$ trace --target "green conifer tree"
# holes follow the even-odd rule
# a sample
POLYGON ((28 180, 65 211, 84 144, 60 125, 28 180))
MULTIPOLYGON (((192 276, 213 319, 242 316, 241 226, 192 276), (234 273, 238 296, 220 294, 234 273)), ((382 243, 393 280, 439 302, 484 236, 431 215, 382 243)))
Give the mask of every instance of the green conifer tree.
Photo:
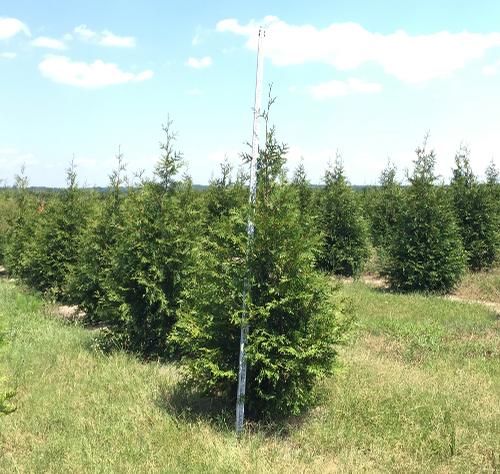
POLYGON ((27 249, 33 237, 38 216, 36 212, 37 207, 35 196, 28 189, 28 179, 25 173, 25 167, 23 166, 19 175, 16 175, 14 189, 15 212, 8 227, 4 249, 4 263, 10 274, 19 278, 23 278, 29 274, 29 257, 27 254, 27 249))
POLYGON ((309 219, 315 214, 315 209, 313 205, 313 192, 305 170, 303 157, 294 172, 292 184, 298 194, 300 211, 303 217, 309 219))
POLYGON ((499 223, 494 201, 490 197, 487 186, 481 185, 472 171, 470 163, 470 150, 462 144, 455 156, 455 166, 450 188, 454 205, 455 213, 460 232, 463 245, 466 252, 468 266, 471 270, 476 271, 491 267, 498 257, 499 243, 499 223))
POLYGON ((405 291, 421 291, 444 292, 450 291, 458 282, 463 272, 465 264, 465 257, 451 204, 442 186, 436 186, 437 177, 434 173, 436 158, 433 149, 429 153, 426 149, 427 137, 423 145, 417 148, 413 174, 409 176, 410 186, 404 200, 403 211, 394 232, 394 237, 391 241, 385 272, 394 288, 405 291))
POLYGON ((181 348, 187 380, 196 390, 213 397, 223 397, 234 402, 237 382, 243 282, 246 274, 251 284, 247 304, 250 331, 247 346, 247 388, 245 400, 247 413, 254 418, 277 417, 297 413, 311 402, 315 380, 331 372, 336 353, 336 346, 343 340, 349 319, 343 311, 343 303, 336 298, 327 278, 315 270, 315 250, 320 246, 320 239, 301 224, 298 193, 285 179, 286 146, 276 141, 274 128, 266 132, 266 145, 260 152, 257 167, 257 196, 254 216, 255 234, 250 253, 247 255, 246 209, 234 208, 226 215, 221 215, 195 249, 196 256, 184 290, 178 321, 171 337, 181 348))
POLYGON ((67 188, 47 201, 39 210, 39 219, 32 238, 26 252, 29 261, 25 278, 28 284, 41 291, 48 292, 54 297, 63 301, 70 302, 71 298, 67 290, 66 280, 77 260, 79 236, 85 227, 88 213, 89 200, 78 187, 76 169, 73 159, 67 171, 67 188))
POLYGON ((369 255, 368 238, 368 227, 364 217, 359 198, 348 184, 340 156, 337 152, 335 164, 327 169, 325 176, 325 185, 322 191, 320 215, 320 227, 324 233, 323 248, 318 260, 319 267, 335 274, 350 276, 357 276, 361 273, 369 255))
POLYGON ((129 192, 122 212, 123 226, 111 256, 110 281, 106 283, 108 296, 106 306, 100 307, 100 318, 105 320, 114 338, 126 347, 150 358, 165 358, 173 353, 167 342, 167 337, 176 319, 176 313, 184 280, 183 273, 190 255, 190 250, 199 233, 199 212, 196 208, 190 178, 179 180, 178 175, 183 164, 181 153, 175 149, 175 135, 171 129, 171 120, 163 127, 166 142, 160 144, 162 154, 155 170, 155 180, 145 180, 140 188, 129 192))
POLYGON ((79 249, 77 263, 69 276, 69 291, 73 300, 86 315, 86 321, 90 323, 106 323, 105 315, 109 313, 114 301, 112 292, 114 275, 113 271, 114 259, 116 259, 116 245, 120 241, 123 230, 123 217, 126 194, 121 187, 127 184, 127 179, 124 175, 126 167, 123 161, 123 155, 119 149, 117 156, 117 166, 109 177, 109 186, 104 197, 96 201, 89 224, 80 237, 78 244, 79 249))

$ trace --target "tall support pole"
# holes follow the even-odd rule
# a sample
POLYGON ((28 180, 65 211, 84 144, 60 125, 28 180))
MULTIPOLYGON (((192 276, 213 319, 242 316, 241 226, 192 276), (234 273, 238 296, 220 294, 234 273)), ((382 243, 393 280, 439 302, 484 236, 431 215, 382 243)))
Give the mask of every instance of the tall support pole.
MULTIPOLYGON (((255 208, 256 194, 256 163, 259 150, 259 125, 262 90, 263 66, 263 42, 265 35, 265 29, 259 28, 255 94, 253 128, 251 157, 250 168, 250 175, 249 194, 250 214, 248 219, 247 228, 248 243, 247 246, 247 266, 253 242, 254 234, 254 225, 253 221, 255 208)), ((243 310, 241 326, 238 381, 236 411, 236 432, 239 436, 243 429, 245 402, 246 382, 247 364, 245 350, 249 328, 248 322, 247 305, 247 300, 249 292, 249 276, 247 267, 247 273, 244 280, 243 297, 243 310)))

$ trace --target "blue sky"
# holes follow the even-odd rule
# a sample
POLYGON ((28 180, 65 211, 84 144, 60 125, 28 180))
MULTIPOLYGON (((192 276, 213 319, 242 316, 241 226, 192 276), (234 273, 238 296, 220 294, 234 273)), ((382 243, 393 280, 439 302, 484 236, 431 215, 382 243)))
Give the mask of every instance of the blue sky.
POLYGON ((251 135, 256 56, 255 39, 258 25, 266 26, 264 82, 271 82, 277 99, 271 118, 280 139, 290 145, 289 168, 293 169, 302 156, 311 181, 319 183, 329 160, 340 150, 350 182, 357 184, 375 183, 389 156, 403 176, 426 132, 431 131, 429 145, 437 151, 439 174, 449 178, 454 153, 462 141, 470 146, 473 169, 479 176, 493 157, 498 167, 500 150, 500 2, 494 1, 390 1, 266 1, 242 2, 216 1, 45 1, 3 0, 0 4, 0 178, 10 183, 24 162, 31 184, 57 186, 64 184, 64 171, 74 153, 81 185, 106 185, 119 144, 131 173, 142 168, 149 174, 157 157, 162 125, 170 114, 178 134, 178 147, 182 150, 194 183, 207 183, 225 156, 236 165, 251 135))

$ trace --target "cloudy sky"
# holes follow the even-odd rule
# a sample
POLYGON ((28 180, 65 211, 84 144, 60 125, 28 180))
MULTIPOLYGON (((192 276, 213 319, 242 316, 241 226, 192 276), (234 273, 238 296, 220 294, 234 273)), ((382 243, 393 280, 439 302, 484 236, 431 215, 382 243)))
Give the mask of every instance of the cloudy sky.
POLYGON ((499 165, 500 141, 500 2, 495 0, 411 1, 259 1, 160 1, 107 0, 67 1, 3 0, 0 4, 0 179, 10 183, 24 162, 31 184, 57 186, 64 183, 64 171, 74 153, 81 184, 105 185, 119 145, 132 172, 143 168, 149 174, 158 155, 161 126, 170 115, 178 132, 178 147, 183 151, 194 183, 207 183, 224 157, 236 164, 251 135, 258 25, 266 27, 264 82, 272 82, 277 101, 271 114, 281 140, 289 144, 289 169, 293 169, 302 156, 311 181, 320 182, 326 165, 339 149, 352 184, 374 183, 389 157, 402 171, 411 165, 415 148, 430 130, 430 144, 438 155, 438 170, 446 179, 450 174, 454 153, 462 141, 470 146, 474 171, 481 176, 492 157, 499 165))

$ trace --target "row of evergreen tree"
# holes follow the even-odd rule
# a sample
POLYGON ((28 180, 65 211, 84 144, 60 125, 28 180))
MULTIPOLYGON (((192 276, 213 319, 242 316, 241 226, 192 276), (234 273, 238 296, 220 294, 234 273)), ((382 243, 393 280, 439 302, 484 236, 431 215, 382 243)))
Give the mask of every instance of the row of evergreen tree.
POLYGON ((164 127, 165 139, 153 179, 139 178, 139 183, 129 187, 121 153, 107 193, 100 195, 78 188, 74 166, 67 173, 67 190, 42 196, 29 192, 25 176, 17 176, 15 192, 4 194, 0 204, 2 232, 0 256, 11 274, 60 301, 78 305, 85 312, 87 323, 102 326, 106 345, 125 348, 149 358, 174 358, 182 361, 187 385, 200 393, 233 401, 236 391, 243 282, 247 276, 250 288, 246 304, 249 314, 247 410, 254 417, 296 414, 314 398, 314 381, 331 372, 338 345, 344 340, 353 316, 328 273, 359 276, 374 245, 382 272, 395 289, 445 292, 457 284, 467 265, 473 270, 491 267, 499 256, 499 176, 493 166, 488 170, 488 184, 480 184, 471 171, 468 150, 462 147, 458 153, 451 186, 440 185, 435 174, 435 154, 424 145, 417 149, 414 169, 405 188, 395 181, 395 167, 383 170, 380 187, 357 193, 348 184, 339 155, 326 172, 324 187, 317 189, 310 187, 302 164, 288 183, 285 170, 287 146, 277 141, 274 128, 266 129, 266 142, 259 155, 257 170, 257 197, 254 218, 256 234, 249 253, 245 226, 249 213, 247 176, 240 171, 235 180, 227 163, 205 192, 195 191, 188 177, 178 178, 184 161, 176 148, 170 122, 164 127))

